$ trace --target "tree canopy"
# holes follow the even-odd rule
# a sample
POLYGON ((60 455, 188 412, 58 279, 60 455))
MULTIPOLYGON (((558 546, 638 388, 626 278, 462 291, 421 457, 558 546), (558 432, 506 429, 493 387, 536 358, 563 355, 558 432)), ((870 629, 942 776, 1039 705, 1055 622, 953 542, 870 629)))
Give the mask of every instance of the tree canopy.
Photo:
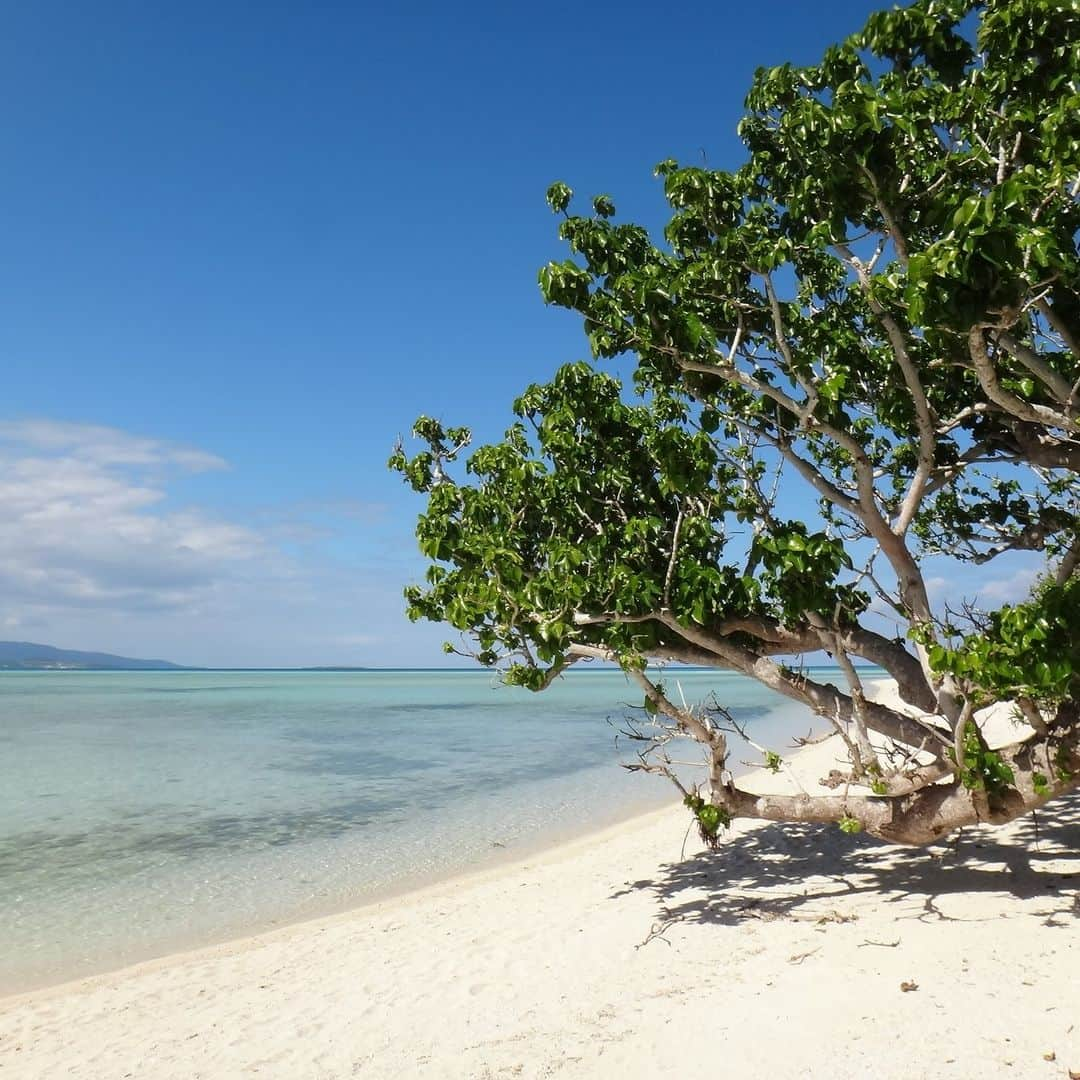
POLYGON ((594 360, 562 366, 549 383, 526 388, 502 441, 470 452, 470 431, 422 416, 413 431, 427 446, 412 458, 399 448, 390 462, 428 502, 416 532, 429 566, 426 585, 406 590, 410 616, 446 622, 466 634, 479 661, 538 691, 579 659, 615 660, 641 685, 651 725, 640 766, 671 775, 709 840, 734 817, 830 822, 904 842, 927 842, 968 821, 1005 821, 1080 784, 1080 41, 1078 0, 925 0, 877 15, 813 67, 758 70, 739 129, 748 157, 735 172, 663 162, 657 167, 672 214, 661 239, 617 218, 613 199, 602 194, 580 215, 566 183, 547 191, 570 255, 539 273, 545 301, 581 313, 594 360), (823 716, 844 740, 851 766, 835 794, 760 797, 741 789, 728 768, 730 716, 673 702, 649 661, 705 664, 744 673, 823 716), (927 557, 987 563, 1021 550, 1042 553, 1046 572, 1027 599, 992 610, 942 605, 927 586, 927 557), (664 745, 675 735, 701 744, 708 779, 689 787, 670 770, 664 745), (857 660, 882 666, 897 682, 904 709, 868 700, 857 660), (1021 721, 1010 744, 990 746, 979 710, 1008 700, 1021 721), (811 677, 800 658, 822 649, 841 667, 840 685, 811 677), (604 363, 615 359, 633 374, 626 386, 604 363))

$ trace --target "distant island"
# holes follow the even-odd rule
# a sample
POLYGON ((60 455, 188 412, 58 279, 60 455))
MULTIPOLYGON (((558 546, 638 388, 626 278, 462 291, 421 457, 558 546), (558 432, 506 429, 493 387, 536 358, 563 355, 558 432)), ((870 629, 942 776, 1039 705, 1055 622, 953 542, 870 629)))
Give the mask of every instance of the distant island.
MULTIPOLYGON (((0 671, 238 671, 355 672, 377 670, 367 667, 336 665, 297 667, 205 667, 179 664, 159 659, 138 659, 100 652, 63 649, 39 643, 7 641, 0 641, 0 671)), ((447 670, 441 668, 433 669, 402 668, 386 670, 447 670)))
POLYGON ((27 642, 0 641, 0 670, 185 670, 183 666, 159 659, 136 659, 105 653, 62 649, 47 645, 27 642))

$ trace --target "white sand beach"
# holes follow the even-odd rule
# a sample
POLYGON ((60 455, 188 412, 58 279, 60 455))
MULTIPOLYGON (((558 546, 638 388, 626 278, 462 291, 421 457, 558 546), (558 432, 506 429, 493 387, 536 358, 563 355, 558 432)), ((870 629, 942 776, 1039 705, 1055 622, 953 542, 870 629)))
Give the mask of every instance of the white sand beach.
MULTIPOLYGON (((747 1073, 760 1077, 886 1078, 1063 1077, 1080 1068, 1080 801, 1072 798, 1002 830, 968 830, 957 841, 926 850, 904 849, 823 827, 739 826, 713 854, 687 836, 688 814, 675 805, 535 856, 351 912, 0 1002, 0 1078, 160 1078, 515 1077, 672 1078, 747 1073)), ((808 785, 836 756, 831 739, 799 754, 796 772, 808 785)))

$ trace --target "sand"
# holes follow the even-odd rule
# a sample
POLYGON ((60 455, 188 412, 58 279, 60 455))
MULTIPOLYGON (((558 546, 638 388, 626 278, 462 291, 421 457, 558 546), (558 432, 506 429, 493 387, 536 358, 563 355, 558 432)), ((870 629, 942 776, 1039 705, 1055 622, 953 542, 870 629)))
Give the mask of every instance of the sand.
MULTIPOLYGON (((966 830, 957 843, 905 850, 830 827, 738 826, 716 853, 704 853, 687 833, 687 812, 675 805, 537 855, 351 912, 0 1002, 0 1078, 103 1078, 578 1077, 626 1080, 715 1076, 874 1078, 1066 1077, 1080 1066, 1080 799, 1073 798, 1001 830, 966 830)), ((810 784, 837 754, 829 741, 797 758, 799 781, 810 784)))

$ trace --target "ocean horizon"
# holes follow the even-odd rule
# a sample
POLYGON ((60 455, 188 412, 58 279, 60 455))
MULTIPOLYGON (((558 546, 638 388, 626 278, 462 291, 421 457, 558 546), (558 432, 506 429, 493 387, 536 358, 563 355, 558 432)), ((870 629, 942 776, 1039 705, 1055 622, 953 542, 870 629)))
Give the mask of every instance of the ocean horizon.
MULTIPOLYGON (((678 797, 670 782, 618 768, 634 759, 633 744, 618 736, 629 707, 642 697, 618 669, 573 670, 541 695, 503 686, 484 669, 408 669, 348 670, 191 669, 160 671, 0 671, 0 956, 0 993, 30 989, 337 911, 478 867, 499 857, 602 827, 678 797)), ((716 696, 759 742, 782 751, 811 727, 812 715, 742 676, 706 669, 672 669, 664 677, 692 703, 716 696)))

